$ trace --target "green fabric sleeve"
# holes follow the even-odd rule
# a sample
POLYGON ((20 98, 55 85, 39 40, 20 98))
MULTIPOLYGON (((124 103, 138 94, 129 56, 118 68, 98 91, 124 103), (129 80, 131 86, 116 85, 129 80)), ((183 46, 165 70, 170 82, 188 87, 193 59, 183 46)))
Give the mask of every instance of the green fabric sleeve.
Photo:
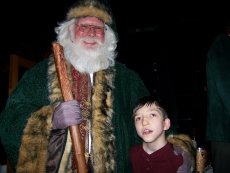
POLYGON ((9 97, 7 101, 5 109, 1 112, 0 117, 0 137, 5 150, 7 155, 7 158, 14 170, 17 162, 18 153, 24 128, 31 113, 37 110, 44 105, 47 105, 49 102, 48 98, 47 79, 47 60, 41 62, 36 65, 31 69, 25 72, 15 89, 9 97))

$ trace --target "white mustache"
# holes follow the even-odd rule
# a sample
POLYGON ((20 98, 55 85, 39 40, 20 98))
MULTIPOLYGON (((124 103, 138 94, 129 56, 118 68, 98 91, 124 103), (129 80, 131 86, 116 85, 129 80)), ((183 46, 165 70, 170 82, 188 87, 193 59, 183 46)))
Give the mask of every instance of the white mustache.
POLYGON ((82 38, 80 38, 79 41, 82 42, 86 41, 87 42, 96 42, 96 43, 101 45, 102 44, 100 40, 96 38, 86 37, 82 38))

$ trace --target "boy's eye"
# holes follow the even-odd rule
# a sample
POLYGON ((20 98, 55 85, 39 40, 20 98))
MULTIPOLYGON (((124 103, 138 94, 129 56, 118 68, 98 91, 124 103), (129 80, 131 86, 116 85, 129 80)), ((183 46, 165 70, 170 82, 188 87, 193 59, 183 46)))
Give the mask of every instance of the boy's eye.
POLYGON ((135 121, 138 121, 142 119, 139 117, 135 117, 135 121))
POLYGON ((157 116, 155 113, 150 114, 154 117, 157 116))

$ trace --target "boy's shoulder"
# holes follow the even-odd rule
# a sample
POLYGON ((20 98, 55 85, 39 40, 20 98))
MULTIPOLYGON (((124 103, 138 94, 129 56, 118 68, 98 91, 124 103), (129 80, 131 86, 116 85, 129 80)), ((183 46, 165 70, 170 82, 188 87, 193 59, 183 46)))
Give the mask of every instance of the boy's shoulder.
POLYGON ((136 152, 141 150, 142 148, 142 144, 137 144, 135 145, 130 148, 130 152, 136 152))
POLYGON ((135 162, 139 160, 141 158, 139 157, 141 152, 142 152, 141 149, 142 151, 142 146, 140 143, 139 145, 135 145, 130 148, 129 153, 131 160, 135 162))

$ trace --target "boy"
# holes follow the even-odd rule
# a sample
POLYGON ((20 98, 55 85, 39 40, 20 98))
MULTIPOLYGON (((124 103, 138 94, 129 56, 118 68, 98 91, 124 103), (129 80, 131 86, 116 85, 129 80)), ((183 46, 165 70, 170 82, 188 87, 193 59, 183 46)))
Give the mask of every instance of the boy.
POLYGON ((130 151, 131 160, 132 164, 132 169, 133 173, 143 173, 148 172, 153 173, 187 173, 193 171, 194 163, 194 155, 192 145, 192 140, 186 135, 182 135, 170 136, 166 139, 165 131, 170 128, 170 120, 165 110, 154 97, 150 96, 145 96, 139 100, 133 110, 133 114, 136 131, 138 135, 143 141, 142 145, 137 145, 132 147, 130 151))

